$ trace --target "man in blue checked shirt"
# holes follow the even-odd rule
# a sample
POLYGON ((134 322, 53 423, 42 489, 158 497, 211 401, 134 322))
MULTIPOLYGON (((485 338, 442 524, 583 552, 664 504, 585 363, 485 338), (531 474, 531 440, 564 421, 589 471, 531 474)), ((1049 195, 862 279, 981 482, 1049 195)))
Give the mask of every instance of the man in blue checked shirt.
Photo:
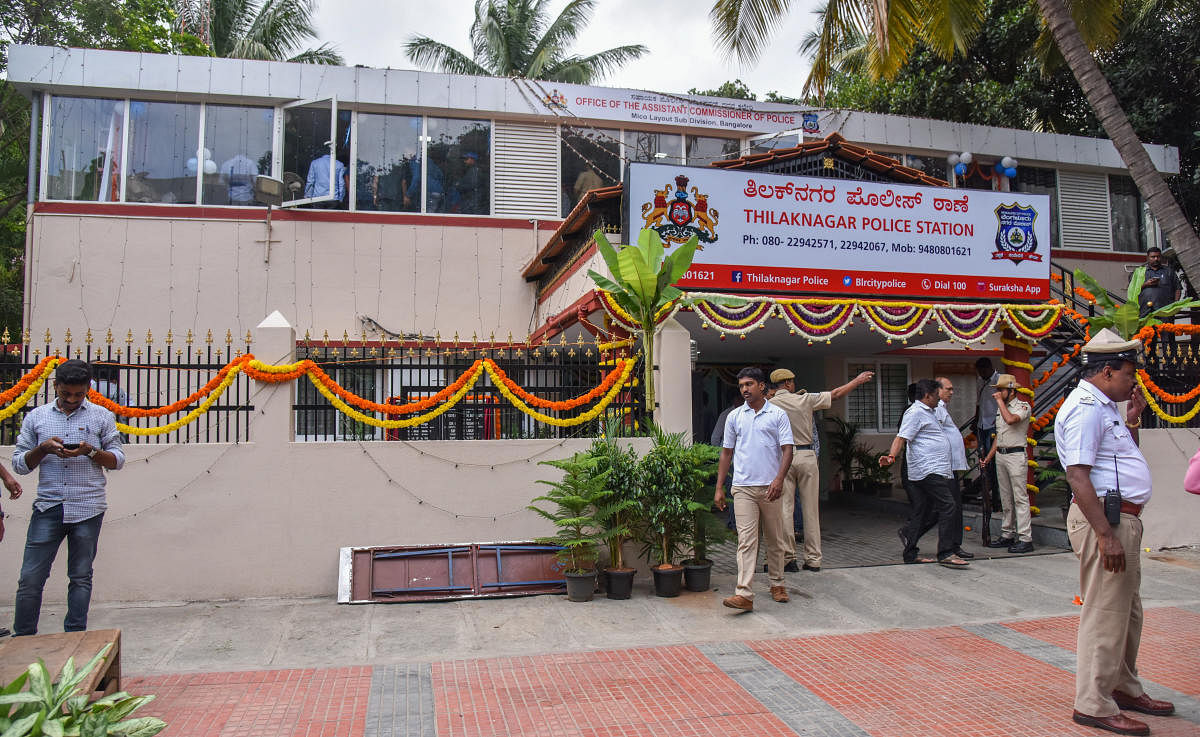
POLYGON ((92 377, 89 365, 80 360, 66 360, 55 371, 55 401, 35 408, 25 417, 14 452, 12 469, 23 476, 40 467, 37 492, 30 521, 16 597, 13 636, 36 634, 44 585, 64 537, 68 544, 68 594, 64 631, 85 631, 92 587, 92 574, 102 520, 107 507, 105 470, 120 470, 126 461, 113 413, 86 400, 92 377))

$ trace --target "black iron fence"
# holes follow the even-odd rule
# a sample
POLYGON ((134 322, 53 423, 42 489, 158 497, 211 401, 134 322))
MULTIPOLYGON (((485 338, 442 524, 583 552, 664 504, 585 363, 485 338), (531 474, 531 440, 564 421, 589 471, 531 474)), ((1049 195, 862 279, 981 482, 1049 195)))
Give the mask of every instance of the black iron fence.
MULTIPOLYGON (((346 390, 379 404, 405 405, 434 396, 469 370, 476 360, 490 358, 517 384, 535 397, 563 402, 595 389, 616 366, 614 358, 627 356, 629 349, 601 354, 597 343, 580 340, 533 346, 518 344, 435 342, 348 342, 302 341, 297 347, 297 359, 310 358, 346 390)), ((594 437, 611 428, 621 435, 646 431, 640 366, 633 371, 632 380, 598 416, 581 424, 563 427, 537 421, 512 405, 495 386, 486 372, 460 401, 444 414, 417 426, 393 429, 378 428, 350 417, 331 406, 308 379, 299 380, 294 408, 297 441, 394 440, 461 440, 594 437)), ((534 409, 552 417, 575 418, 595 405, 592 400, 572 410, 534 409)), ((423 413, 417 412, 387 418, 404 420, 423 413)))
MULTIPOLYGON (((156 342, 151 334, 139 341, 131 333, 115 338, 110 334, 97 341, 86 335, 81 343, 73 343, 69 330, 61 342, 53 343, 49 335, 35 345, 27 334, 21 343, 10 343, 11 337, 0 335, 0 391, 10 388, 49 354, 80 359, 91 363, 95 377, 93 388, 119 404, 139 410, 152 410, 187 397, 203 387, 230 361, 249 350, 249 341, 237 340, 229 333, 214 338, 211 332, 202 337, 188 335, 180 339, 168 333, 164 340, 156 342)), ((126 433, 126 443, 235 443, 249 440, 249 413, 255 409, 251 401, 252 381, 240 373, 220 398, 192 423, 169 433, 145 436, 126 433)), ((54 400, 52 376, 21 411, 0 423, 0 444, 15 445, 23 416, 37 406, 54 400)), ((121 423, 140 428, 163 426, 179 418, 181 413, 163 417, 117 418, 121 423)))
MULTIPOLYGON (((1185 336, 1179 337, 1164 335, 1153 341, 1146 352, 1145 371, 1164 392, 1178 396, 1185 395, 1200 384, 1200 340, 1185 336)), ((1200 416, 1193 417, 1183 423, 1168 423, 1157 416, 1151 409, 1147 408, 1142 417, 1144 427, 1157 428, 1200 427, 1200 416)), ((1156 395, 1155 400, 1166 414, 1177 417, 1186 415, 1200 399, 1196 396, 1182 402, 1169 402, 1156 395)))

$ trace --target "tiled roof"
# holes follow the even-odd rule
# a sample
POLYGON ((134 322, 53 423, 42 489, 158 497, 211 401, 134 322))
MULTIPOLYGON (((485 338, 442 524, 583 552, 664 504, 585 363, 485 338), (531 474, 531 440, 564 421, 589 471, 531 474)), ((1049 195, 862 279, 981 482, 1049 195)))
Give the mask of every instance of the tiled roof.
POLYGON ((566 217, 545 245, 525 268, 522 273, 526 280, 535 280, 549 269, 551 260, 559 254, 566 245, 565 237, 572 235, 587 227, 590 221, 590 205, 597 202, 621 197, 624 187, 619 184, 588 191, 566 217))

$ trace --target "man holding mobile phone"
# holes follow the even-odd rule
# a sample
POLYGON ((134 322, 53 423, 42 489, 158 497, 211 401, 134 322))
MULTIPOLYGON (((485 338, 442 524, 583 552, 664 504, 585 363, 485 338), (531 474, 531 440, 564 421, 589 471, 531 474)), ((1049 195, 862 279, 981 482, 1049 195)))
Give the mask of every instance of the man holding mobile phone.
POLYGON ((89 365, 79 360, 63 361, 55 370, 55 401, 33 409, 25 416, 13 455, 13 470, 21 476, 39 468, 38 488, 29 525, 16 597, 13 636, 36 635, 44 585, 63 539, 68 543, 67 612, 63 622, 65 632, 86 630, 92 587, 92 575, 101 524, 107 507, 105 470, 119 470, 126 462, 113 413, 86 400, 93 379, 89 365))
POLYGON ((1122 709, 1161 716, 1173 714, 1173 703, 1152 699, 1142 688, 1136 669, 1143 619, 1140 591, 1140 555, 1143 526, 1140 515, 1152 492, 1151 472, 1138 444, 1137 431, 1146 402, 1136 383, 1136 363, 1142 347, 1139 340, 1124 341, 1109 329, 1102 330, 1082 349, 1084 365, 1079 385, 1067 396, 1056 418, 1054 434, 1057 452, 1073 494, 1066 525, 1071 545, 1080 563, 1080 589, 1083 602, 1078 631, 1076 682, 1073 722, 1127 735, 1147 735, 1149 726, 1122 713, 1122 709), (1115 525, 1105 514, 1105 501, 1118 505, 1115 525), (1126 401, 1129 405, 1122 416, 1117 403, 1126 401))
POLYGON ((1163 262, 1161 248, 1152 247, 1147 250, 1147 263, 1135 270, 1135 274, 1140 270, 1144 275, 1144 281, 1138 298, 1139 316, 1144 318, 1152 312, 1178 300, 1181 295, 1181 284, 1173 268, 1163 262))

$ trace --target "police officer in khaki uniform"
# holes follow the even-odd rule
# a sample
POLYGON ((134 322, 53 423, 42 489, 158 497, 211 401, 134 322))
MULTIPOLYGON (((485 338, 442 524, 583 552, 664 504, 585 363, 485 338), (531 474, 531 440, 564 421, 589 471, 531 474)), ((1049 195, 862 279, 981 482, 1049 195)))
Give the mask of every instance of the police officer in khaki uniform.
MULTIPOLYGON (((813 411, 829 409, 833 400, 837 400, 873 378, 874 372, 862 372, 849 382, 830 391, 810 393, 804 390, 796 391, 795 376, 791 370, 780 368, 771 372, 769 381, 777 386, 775 395, 770 399, 771 403, 785 411, 791 423, 795 446, 791 465, 785 479, 783 494, 783 518, 785 526, 791 524, 798 489, 803 520, 805 557, 803 569, 815 572, 820 571, 822 561, 819 513, 819 475, 818 460, 813 448, 813 411)), ((798 570, 795 536, 787 534, 785 557, 786 565, 784 570, 790 572, 798 570)))
POLYGON ((1076 684, 1073 719, 1077 723, 1127 735, 1148 735, 1149 725, 1122 714, 1122 709, 1163 716, 1174 713, 1171 702, 1155 700, 1145 693, 1135 671, 1143 620, 1140 590, 1141 510, 1151 497, 1152 483, 1150 469, 1138 446, 1137 429, 1146 401, 1136 386, 1135 369, 1141 346, 1139 341, 1125 341, 1106 328, 1083 347, 1084 376, 1062 405, 1055 422, 1056 448, 1074 496, 1066 523, 1071 545, 1080 562, 1080 589, 1083 603, 1078 632, 1076 684), (1123 418, 1117 402, 1129 401, 1123 418))
POLYGON ((1030 508, 1026 484, 1028 472, 1027 457, 1027 438, 1032 408, 1018 393, 1020 386, 1012 374, 1000 374, 993 386, 996 390, 993 396, 997 403, 996 437, 991 449, 982 462, 985 466, 995 460, 1000 496, 1004 512, 1000 537, 986 544, 991 548, 1008 548, 1009 553, 1027 553, 1033 551, 1030 508))

